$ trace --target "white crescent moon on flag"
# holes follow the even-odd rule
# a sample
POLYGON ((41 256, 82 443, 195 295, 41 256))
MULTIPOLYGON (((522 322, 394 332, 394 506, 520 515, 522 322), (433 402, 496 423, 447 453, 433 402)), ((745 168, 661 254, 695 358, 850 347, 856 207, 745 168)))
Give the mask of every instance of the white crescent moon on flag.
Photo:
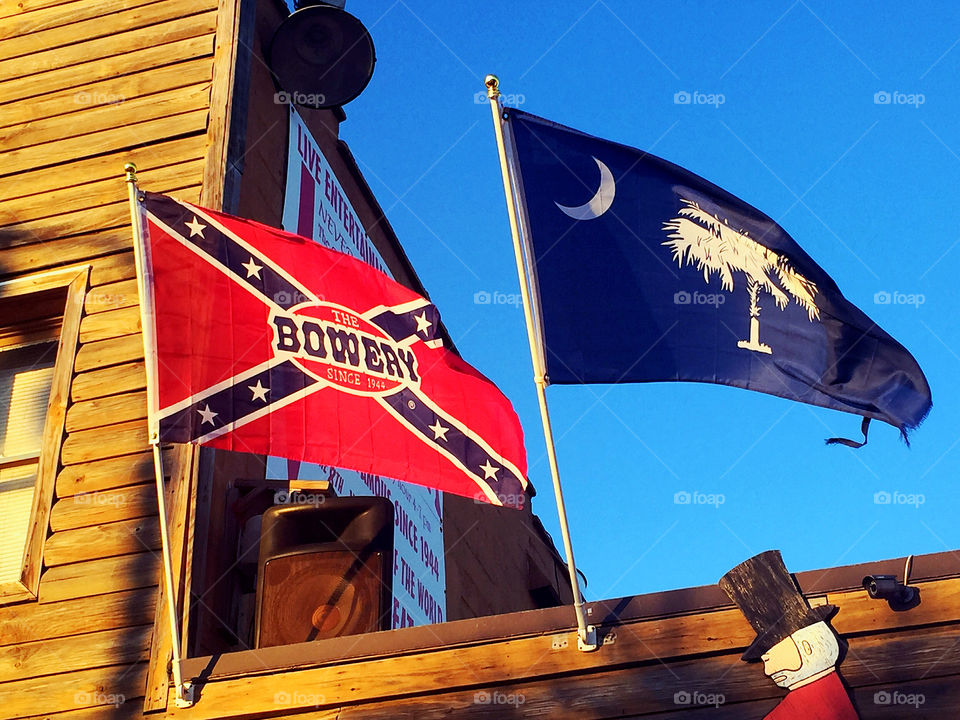
POLYGON ((601 173, 601 180, 599 188, 596 193, 586 204, 575 207, 568 207, 555 202, 557 206, 563 213, 576 220, 590 220, 598 218, 606 212, 611 206, 615 196, 615 181, 611 172, 607 166, 597 158, 593 157, 601 173))

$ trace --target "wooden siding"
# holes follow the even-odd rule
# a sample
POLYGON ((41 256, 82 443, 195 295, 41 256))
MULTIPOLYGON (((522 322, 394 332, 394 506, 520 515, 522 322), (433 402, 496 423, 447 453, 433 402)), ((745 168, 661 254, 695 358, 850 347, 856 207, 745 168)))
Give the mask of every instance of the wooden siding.
MULTIPOLYGON (((597 621, 604 644, 595 653, 578 653, 569 608, 531 612, 380 633, 354 649, 367 655, 345 663, 342 651, 329 641, 252 652, 246 668, 240 658, 191 661, 191 674, 205 673, 199 701, 192 709, 168 711, 168 718, 189 720, 245 717, 382 719, 404 717, 431 718, 648 718, 760 720, 784 695, 763 673, 761 665, 744 663, 739 656, 755 635, 741 613, 713 587, 696 589, 708 597, 707 607, 660 616, 654 613, 669 608, 668 593, 592 604, 588 609, 597 621), (683 704, 674 696, 694 692, 724 697, 717 708, 683 704), (620 614, 628 607, 648 608, 646 617, 625 617, 620 614)), ((861 719, 952 717, 960 701, 960 642, 960 577, 915 581, 923 600, 915 609, 895 613, 884 601, 870 599, 861 587, 815 595, 840 608, 833 625, 849 646, 839 671, 857 701, 861 719), (874 692, 924 693, 925 701, 919 711, 873 703, 874 692)), ((807 573, 800 586, 811 585, 824 575, 823 571, 807 573)), ((850 573, 878 572, 874 566, 850 573)), ((946 558, 956 574, 957 559, 946 558)))
POLYGON ((123 162, 136 162, 142 187, 197 202, 201 197, 208 146, 218 0, 114 0, 106 4, 77 0, 1 0, 0 5, 0 279, 11 279, 75 263, 90 264, 90 284, 84 300, 53 503, 49 515, 38 601, 0 606, 0 711, 4 717, 50 716, 60 718, 142 717, 158 597, 159 520, 151 457, 147 443, 142 343, 123 162))

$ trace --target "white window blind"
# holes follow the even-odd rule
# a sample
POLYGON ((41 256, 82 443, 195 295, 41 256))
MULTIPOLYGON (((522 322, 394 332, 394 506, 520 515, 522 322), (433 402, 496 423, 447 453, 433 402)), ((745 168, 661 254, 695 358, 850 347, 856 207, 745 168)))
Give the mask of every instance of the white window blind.
POLYGON ((56 344, 49 342, 13 349, 0 349, 0 583, 18 580, 21 574, 23 553, 28 532, 39 457, 56 352, 56 344))

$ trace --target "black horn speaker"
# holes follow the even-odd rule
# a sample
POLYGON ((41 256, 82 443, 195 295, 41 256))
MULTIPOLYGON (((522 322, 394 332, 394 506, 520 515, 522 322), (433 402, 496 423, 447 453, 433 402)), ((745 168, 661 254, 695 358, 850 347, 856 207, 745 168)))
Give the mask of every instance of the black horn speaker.
POLYGON ((277 29, 271 43, 268 62, 277 82, 289 101, 302 106, 314 108, 326 108, 344 105, 358 96, 367 85, 372 75, 376 58, 373 43, 367 30, 359 20, 342 9, 326 3, 298 3, 297 8, 277 29))
POLYGON ((275 506, 265 512, 262 519, 258 566, 255 647, 260 648, 389 629, 391 622, 393 541, 393 504, 384 498, 370 497, 328 498, 320 505, 275 506))

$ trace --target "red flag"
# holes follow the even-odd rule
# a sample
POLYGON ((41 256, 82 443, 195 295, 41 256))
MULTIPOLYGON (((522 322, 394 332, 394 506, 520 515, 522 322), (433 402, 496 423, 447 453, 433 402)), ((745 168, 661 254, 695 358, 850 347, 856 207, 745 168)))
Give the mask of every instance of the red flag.
POLYGON ((151 193, 144 193, 146 275, 152 292, 155 321, 157 416, 162 441, 196 442, 225 449, 281 456, 383 475, 496 504, 522 506, 526 480, 526 461, 520 423, 509 401, 493 383, 442 345, 439 313, 430 302, 365 263, 301 237, 151 193))

